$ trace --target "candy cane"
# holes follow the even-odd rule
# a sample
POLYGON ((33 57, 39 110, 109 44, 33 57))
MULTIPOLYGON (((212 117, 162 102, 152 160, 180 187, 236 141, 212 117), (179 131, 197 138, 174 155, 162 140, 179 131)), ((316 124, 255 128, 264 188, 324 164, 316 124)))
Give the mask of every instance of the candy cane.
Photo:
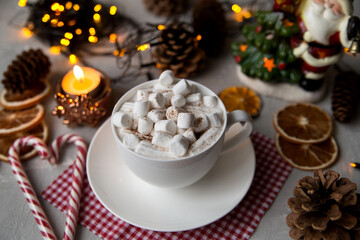
POLYGON ((81 192, 82 188, 85 171, 85 165, 87 149, 87 145, 83 139, 77 135, 73 134, 66 134, 56 139, 52 144, 51 148, 52 156, 50 159, 51 162, 57 164, 58 160, 60 148, 66 143, 74 143, 77 147, 78 152, 77 157, 75 161, 73 173, 71 190, 70 194, 66 220, 65 226, 65 230, 63 240, 70 240, 74 239, 75 235, 75 231, 77 224, 78 215, 80 207, 81 192))
POLYGON ((49 239, 56 240, 56 237, 46 216, 26 175, 22 167, 19 157, 20 149, 26 146, 33 146, 37 151, 41 158, 45 159, 54 164, 58 162, 59 150, 62 145, 66 143, 74 143, 78 149, 77 157, 75 161, 72 185, 71 189, 69 205, 66 220, 64 235, 63 239, 70 240, 74 239, 76 226, 80 204, 81 191, 83 179, 85 172, 85 165, 87 146, 84 140, 79 136, 72 134, 66 134, 56 139, 52 144, 51 153, 48 150, 43 141, 38 138, 30 136, 19 139, 15 141, 9 150, 9 159, 13 172, 26 199, 32 212, 39 229, 44 239, 49 240, 49 239))
POLYGON ((20 138, 13 143, 9 150, 9 161, 11 165, 14 174, 27 201, 32 212, 39 229, 44 239, 56 239, 51 226, 37 198, 32 186, 29 181, 27 176, 25 173, 19 160, 19 155, 20 149, 26 146, 33 146, 37 151, 40 156, 44 159, 48 159, 50 155, 46 146, 43 141, 38 138, 33 137, 29 136, 29 137, 20 138))

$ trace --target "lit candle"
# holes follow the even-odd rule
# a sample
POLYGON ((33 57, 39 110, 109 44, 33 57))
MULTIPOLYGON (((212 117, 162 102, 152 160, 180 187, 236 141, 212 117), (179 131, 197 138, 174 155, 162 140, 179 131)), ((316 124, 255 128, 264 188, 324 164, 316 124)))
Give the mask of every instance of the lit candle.
POLYGON ((360 163, 350 163, 350 166, 354 168, 360 169, 360 163))
POLYGON ((75 65, 73 69, 73 70, 66 74, 62 80, 61 85, 62 89, 67 93, 71 95, 76 95, 87 94, 94 90, 99 86, 101 79, 101 73, 96 70, 92 68, 86 67, 82 68, 76 65, 75 65))

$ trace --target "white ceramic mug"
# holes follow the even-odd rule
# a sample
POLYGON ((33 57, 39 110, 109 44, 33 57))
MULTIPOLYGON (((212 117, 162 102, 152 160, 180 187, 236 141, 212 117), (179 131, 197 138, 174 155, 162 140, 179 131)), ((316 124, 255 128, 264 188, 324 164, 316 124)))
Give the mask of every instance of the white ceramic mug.
MULTIPOLYGON (((224 105, 214 92, 202 85, 193 81, 187 80, 192 85, 196 86, 199 91, 204 95, 212 96, 216 96, 223 112, 224 122, 221 133, 214 143, 209 147, 200 153, 186 157, 166 160, 162 159, 156 159, 141 155, 127 148, 122 142, 119 137, 115 126, 111 123, 112 131, 122 159, 133 173, 143 180, 153 185, 165 188, 181 188, 192 184, 199 180, 207 174, 214 165, 220 154, 237 146, 244 140, 248 138, 252 131, 253 127, 251 117, 244 111, 238 110, 227 113, 224 105), (230 128, 230 126, 238 122, 245 123, 241 131, 229 140, 224 143, 225 132, 230 128)), ((159 80, 154 80, 146 82, 135 87, 130 90, 119 99, 113 110, 112 115, 119 110, 122 104, 130 100, 136 94, 137 90, 150 88, 159 80)))

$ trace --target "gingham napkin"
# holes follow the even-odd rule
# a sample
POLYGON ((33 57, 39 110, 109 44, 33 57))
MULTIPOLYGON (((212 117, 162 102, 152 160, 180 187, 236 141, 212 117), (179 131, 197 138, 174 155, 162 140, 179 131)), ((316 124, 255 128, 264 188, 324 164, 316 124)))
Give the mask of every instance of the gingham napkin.
MULTIPOLYGON (((251 235, 259 223, 262 217, 273 201, 287 178, 292 169, 278 154, 272 140, 264 135, 255 132, 251 136, 255 151, 256 157, 256 169, 254 179, 249 191, 241 202, 232 211, 222 218, 208 225, 194 230, 179 232, 157 232, 135 227, 111 214, 97 199, 90 187, 87 178, 85 178, 79 218, 80 223, 102 239, 112 240, 119 239, 169 239, 173 240, 178 239, 184 240, 189 239, 249 239, 251 235)), ((43 191, 41 195, 52 204, 63 212, 66 212, 67 203, 71 185, 72 167, 71 165, 48 187, 43 191)))

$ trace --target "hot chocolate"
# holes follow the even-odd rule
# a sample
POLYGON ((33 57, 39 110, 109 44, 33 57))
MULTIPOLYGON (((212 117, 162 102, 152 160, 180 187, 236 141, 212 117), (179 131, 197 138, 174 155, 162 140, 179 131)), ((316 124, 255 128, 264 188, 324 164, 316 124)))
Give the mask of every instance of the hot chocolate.
POLYGON ((112 118, 112 122, 116 128, 117 136, 127 148, 137 153, 151 158, 164 159, 176 159, 195 155, 203 151, 215 143, 223 131, 224 125, 225 113, 219 103, 218 97, 214 95, 208 95, 198 87, 183 79, 175 79, 172 71, 165 71, 160 76, 158 80, 150 87, 138 90, 132 97, 122 104, 118 111, 113 114, 112 118))

